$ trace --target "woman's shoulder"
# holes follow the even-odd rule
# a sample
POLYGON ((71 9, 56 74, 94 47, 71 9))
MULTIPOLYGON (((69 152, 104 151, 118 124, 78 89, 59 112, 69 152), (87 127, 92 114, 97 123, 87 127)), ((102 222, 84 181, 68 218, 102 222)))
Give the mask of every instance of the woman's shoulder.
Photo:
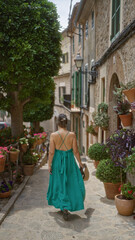
POLYGON ((69 132, 70 136, 75 137, 76 137, 76 136, 75 132, 69 132))

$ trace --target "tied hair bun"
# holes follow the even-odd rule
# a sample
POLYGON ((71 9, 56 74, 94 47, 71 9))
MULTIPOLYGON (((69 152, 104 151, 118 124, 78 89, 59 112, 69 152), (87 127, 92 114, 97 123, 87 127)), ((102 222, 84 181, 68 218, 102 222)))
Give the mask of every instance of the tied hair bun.
POLYGON ((67 124, 67 116, 64 114, 60 114, 58 117, 58 125, 63 128, 65 128, 67 124))
POLYGON ((64 118, 59 121, 63 122, 61 121, 66 121, 66 118, 64 118))

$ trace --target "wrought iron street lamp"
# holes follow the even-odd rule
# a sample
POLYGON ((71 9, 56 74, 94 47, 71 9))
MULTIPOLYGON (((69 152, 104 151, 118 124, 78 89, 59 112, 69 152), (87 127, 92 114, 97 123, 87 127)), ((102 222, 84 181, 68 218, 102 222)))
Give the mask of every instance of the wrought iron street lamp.
POLYGON ((90 76, 91 74, 91 77, 88 81, 89 84, 95 84, 96 82, 96 78, 98 75, 97 70, 96 72, 96 67, 94 66, 91 67, 91 71, 83 71, 81 70, 83 61, 83 59, 80 55, 80 54, 79 52, 74 60, 76 66, 79 72, 81 72, 83 74, 87 74, 87 72, 90 76))

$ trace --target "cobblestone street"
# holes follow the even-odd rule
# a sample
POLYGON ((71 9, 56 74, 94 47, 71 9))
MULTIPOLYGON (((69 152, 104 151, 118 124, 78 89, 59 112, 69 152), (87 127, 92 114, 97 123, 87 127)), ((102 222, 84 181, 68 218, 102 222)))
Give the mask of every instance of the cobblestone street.
POLYGON ((108 200, 105 196, 103 185, 100 181, 96 179, 95 174, 95 169, 92 163, 87 163, 90 171, 90 177, 89 181, 85 182, 86 190, 85 209, 79 212, 75 212, 70 215, 69 221, 65 222, 60 211, 59 211, 53 207, 47 205, 46 196, 47 189, 48 185, 48 181, 49 173, 48 175, 47 165, 44 166, 39 170, 31 177, 22 193, 19 197, 15 204, 2 224, 0 228, 0 239, 5 240, 60 240, 58 239, 67 240, 75 239, 78 240, 128 240, 134 239, 135 230, 135 221, 132 216, 130 217, 125 217, 118 215, 113 200, 108 200))

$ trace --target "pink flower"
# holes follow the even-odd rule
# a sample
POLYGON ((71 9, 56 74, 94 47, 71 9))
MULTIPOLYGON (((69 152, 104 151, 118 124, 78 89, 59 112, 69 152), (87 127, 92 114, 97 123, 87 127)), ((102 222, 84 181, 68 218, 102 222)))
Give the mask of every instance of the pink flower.
POLYGON ((0 155, 0 158, 3 158, 4 156, 5 155, 0 155))

